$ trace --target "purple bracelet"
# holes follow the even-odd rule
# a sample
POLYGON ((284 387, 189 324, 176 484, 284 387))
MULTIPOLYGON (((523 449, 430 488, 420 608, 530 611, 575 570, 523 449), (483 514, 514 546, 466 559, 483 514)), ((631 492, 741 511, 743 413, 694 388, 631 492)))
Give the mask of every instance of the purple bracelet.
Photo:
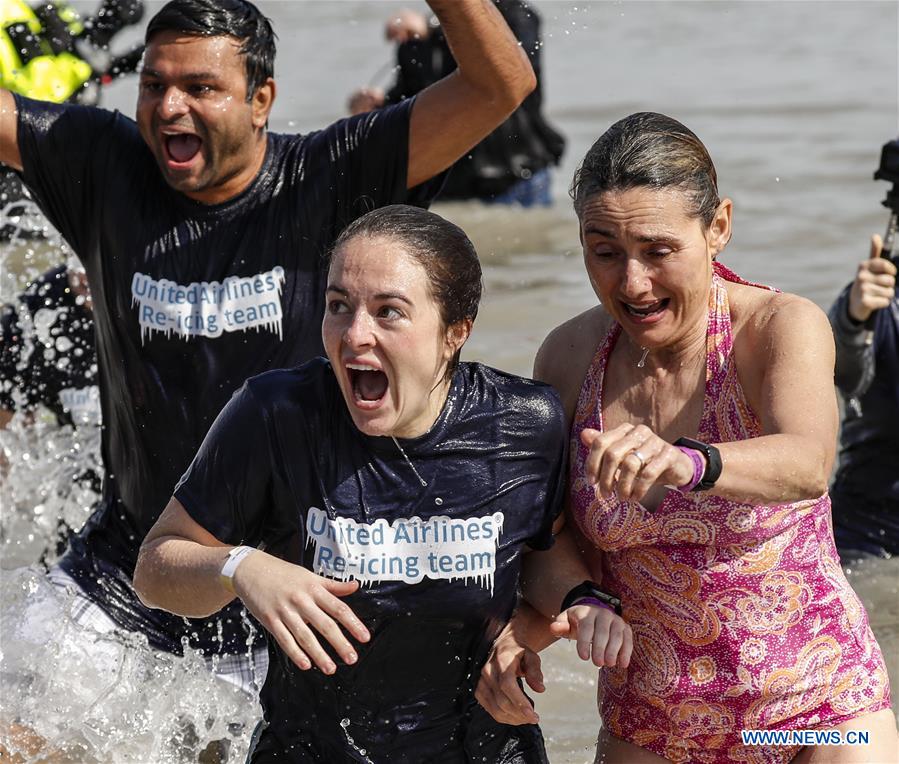
POLYGON ((694 449, 682 446, 675 446, 682 452, 693 460, 694 470, 692 478, 689 482, 677 488, 678 491, 685 493, 693 490, 699 484, 703 477, 705 472, 705 464, 702 453, 694 449))
POLYGON ((582 604, 592 605, 607 609, 613 612, 616 612, 614 607, 594 597, 588 596, 577 599, 570 607, 582 604))

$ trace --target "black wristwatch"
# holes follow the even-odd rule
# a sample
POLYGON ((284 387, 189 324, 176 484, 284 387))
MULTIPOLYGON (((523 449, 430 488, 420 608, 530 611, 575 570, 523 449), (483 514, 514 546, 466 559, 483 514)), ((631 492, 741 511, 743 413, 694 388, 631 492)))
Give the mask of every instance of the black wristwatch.
POLYGON ((621 599, 616 596, 604 591, 594 582, 587 580, 571 589, 565 596, 562 601, 560 612, 564 611, 576 603, 577 600, 588 597, 596 599, 613 608, 614 612, 618 615, 622 615, 621 599))
POLYGON ((711 489, 715 484, 721 474, 722 468, 722 463, 719 450, 714 446, 686 437, 682 437, 674 441, 673 445, 693 449, 701 452, 706 457, 706 466, 701 481, 691 490, 696 491, 703 491, 711 489))

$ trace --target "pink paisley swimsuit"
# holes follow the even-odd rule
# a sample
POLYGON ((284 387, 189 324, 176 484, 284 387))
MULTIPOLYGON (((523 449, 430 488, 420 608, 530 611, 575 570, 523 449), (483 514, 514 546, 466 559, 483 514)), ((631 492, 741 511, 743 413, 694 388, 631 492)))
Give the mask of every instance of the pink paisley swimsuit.
MULTIPOLYGON (((615 323, 599 347, 581 389, 572 432, 571 482, 574 514, 582 533, 602 551, 603 587, 619 595, 634 635, 634 653, 629 669, 601 669, 599 676, 599 705, 604 726, 616 736, 676 762, 786 762, 795 755, 799 747, 751 747, 742 745, 740 730, 798 730, 832 726, 855 717, 890 707, 889 685, 884 662, 861 603, 843 575, 832 536, 829 497, 769 506, 743 504, 702 493, 669 492, 654 513, 635 502, 597 498, 583 476, 586 451, 578 436, 585 427, 602 430, 603 374, 622 327, 615 323)), ((714 444, 760 436, 760 422, 743 394, 733 359, 730 311, 723 279, 740 280, 722 268, 716 268, 710 295, 705 396, 698 439, 714 444)))

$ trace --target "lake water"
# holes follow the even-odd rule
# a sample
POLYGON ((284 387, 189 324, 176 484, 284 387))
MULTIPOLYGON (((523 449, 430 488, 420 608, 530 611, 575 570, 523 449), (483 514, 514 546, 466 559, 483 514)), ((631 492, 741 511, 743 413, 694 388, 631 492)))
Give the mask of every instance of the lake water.
MULTIPOLYGON (((460 224, 474 238, 485 267, 486 295, 466 356, 527 375, 537 347, 551 327, 595 302, 581 266, 576 223, 566 189, 579 159, 610 123, 634 111, 653 110, 676 116, 703 138, 717 164, 721 192, 735 201, 734 237, 721 260, 743 276, 807 296, 825 309, 867 252, 869 234, 882 231, 888 215, 880 204, 888 185, 871 181, 883 143, 899 135, 899 3, 890 2, 536 2, 544 22, 545 97, 548 116, 568 138, 568 150, 554 178, 555 206, 535 211, 489 208, 473 204, 435 205, 435 210, 460 224)), ((121 665, 118 689, 84 678, 94 695, 54 741, 76 761, 187 762, 207 740, 234 737, 231 761, 238 761, 247 736, 227 722, 252 720, 253 712, 210 683, 194 661, 162 662, 146 659, 121 665)), ((358 85, 388 83, 392 50, 382 37, 383 22, 401 3, 300 1, 259 2, 274 23, 281 45, 275 72, 280 90, 270 125, 274 131, 308 131, 343 116, 347 94, 358 85)), ((3 568, 31 561, 56 512, 82 513, 86 497, 76 497, 67 509, 52 505, 47 477, 72 436, 46 425, 35 445, 3 439, 31 457, 14 465, 17 484, 4 486, 3 568), (10 517, 10 490, 20 508, 32 494, 43 511, 23 524, 10 517)), ((575 764, 589 761, 598 724, 592 671, 578 663, 569 644, 557 644, 544 655, 548 692, 537 699, 552 762, 575 764)), ((895 683, 899 677, 899 560, 872 561, 848 572, 865 602, 895 683)), ((25 245, 4 251, 0 288, 4 300, 14 293, 20 276, 45 262, 47 251, 25 245)), ((40 595, 40 582, 26 571, 4 571, 2 614, 10 620, 25 597, 40 595)), ((135 96, 133 77, 109 87, 104 104, 132 114, 135 96)), ((56 671, 71 671, 72 658, 60 654, 56 671)), ((5 638, 5 657, 18 648, 5 638)), ((65 716, 66 698, 57 698, 57 708, 65 716)), ((24 701, 39 712, 47 702, 24 701)))

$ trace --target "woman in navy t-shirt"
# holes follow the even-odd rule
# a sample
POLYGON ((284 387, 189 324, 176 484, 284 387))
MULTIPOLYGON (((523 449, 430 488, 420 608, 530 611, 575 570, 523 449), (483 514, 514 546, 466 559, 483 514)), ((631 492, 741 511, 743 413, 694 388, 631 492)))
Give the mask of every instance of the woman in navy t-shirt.
MULTIPOLYGON (((523 552, 549 549, 564 493, 566 426, 559 398, 551 387, 457 359, 477 313, 482 275, 473 245, 459 228, 430 212, 396 205, 371 212, 350 225, 335 244, 329 274, 322 334, 328 358, 250 378, 220 414, 162 516, 143 542, 134 587, 147 604, 187 616, 208 616, 238 596, 268 631, 271 663, 261 697, 266 719, 251 761, 332 762, 546 762, 537 725, 507 726, 493 721, 474 700, 474 686, 493 642, 516 608, 523 552)), ((554 616, 565 592, 587 576, 568 541, 534 556, 553 568, 536 586, 535 607, 554 616)), ((572 630, 600 649, 620 638, 619 662, 626 666, 630 648, 625 624, 605 608, 582 604, 565 611, 572 630)))

